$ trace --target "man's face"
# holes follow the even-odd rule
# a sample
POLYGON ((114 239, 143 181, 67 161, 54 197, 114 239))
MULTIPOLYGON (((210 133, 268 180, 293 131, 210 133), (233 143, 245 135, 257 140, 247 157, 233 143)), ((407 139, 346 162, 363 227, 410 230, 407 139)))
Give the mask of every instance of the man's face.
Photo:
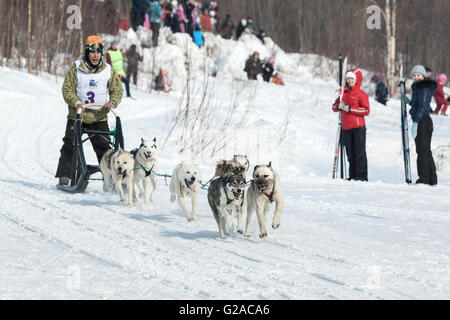
POLYGON ((101 59, 102 54, 99 52, 89 52, 89 59, 90 61, 93 66, 97 66, 99 63, 101 59))

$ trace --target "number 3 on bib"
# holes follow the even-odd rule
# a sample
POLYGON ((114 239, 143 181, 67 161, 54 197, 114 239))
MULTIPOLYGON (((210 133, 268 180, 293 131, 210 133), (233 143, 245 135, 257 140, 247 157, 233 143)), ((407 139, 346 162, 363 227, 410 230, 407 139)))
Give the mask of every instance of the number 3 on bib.
POLYGON ((95 103, 94 97, 95 99, 95 93, 91 91, 88 91, 86 95, 88 100, 85 100, 85 104, 91 103, 95 103))

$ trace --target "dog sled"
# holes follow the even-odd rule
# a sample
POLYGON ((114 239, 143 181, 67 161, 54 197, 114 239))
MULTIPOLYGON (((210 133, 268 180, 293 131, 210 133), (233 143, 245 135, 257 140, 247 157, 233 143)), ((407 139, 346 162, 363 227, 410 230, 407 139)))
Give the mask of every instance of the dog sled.
MULTIPOLYGON (((74 132, 74 149, 71 167, 70 181, 68 185, 62 185, 58 184, 57 187, 60 190, 71 193, 81 193, 85 191, 90 180, 104 180, 91 178, 91 176, 101 171, 99 165, 91 165, 86 163, 85 155, 83 145, 87 141, 96 136, 101 136, 110 142, 111 148, 115 149, 119 148, 124 149, 124 141, 121 122, 120 118, 116 112, 112 109, 111 110, 115 117, 115 129, 111 131, 88 130, 82 127, 82 108, 77 112, 76 116, 74 132), (111 141, 106 137, 112 137, 111 141)), ((93 110, 97 110, 103 107, 103 105, 95 104, 87 104, 83 107, 93 110)))

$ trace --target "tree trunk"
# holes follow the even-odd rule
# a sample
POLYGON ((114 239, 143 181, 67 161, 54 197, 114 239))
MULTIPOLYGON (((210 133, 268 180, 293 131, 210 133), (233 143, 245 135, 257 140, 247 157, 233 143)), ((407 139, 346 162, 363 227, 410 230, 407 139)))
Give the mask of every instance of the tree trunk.
POLYGON ((27 42, 27 56, 26 60, 27 66, 27 72, 30 73, 31 73, 31 32, 32 12, 32 0, 28 0, 28 23, 27 42))

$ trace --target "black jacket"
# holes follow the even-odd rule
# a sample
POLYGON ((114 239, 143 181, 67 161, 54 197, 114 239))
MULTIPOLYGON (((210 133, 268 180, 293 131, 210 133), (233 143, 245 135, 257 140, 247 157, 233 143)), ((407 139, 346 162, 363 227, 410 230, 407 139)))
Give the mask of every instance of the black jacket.
POLYGON ((256 60, 251 57, 246 61, 246 62, 244 70, 247 74, 249 80, 254 80, 258 79, 256 78, 258 74, 262 73, 261 61, 259 60, 260 59, 256 60))
POLYGON ((410 112, 413 122, 419 123, 422 119, 424 117, 428 115, 432 112, 430 105, 433 95, 437 88, 438 87, 437 82, 426 77, 424 80, 417 82, 413 83, 412 88, 413 94, 410 103, 411 107, 410 112))

